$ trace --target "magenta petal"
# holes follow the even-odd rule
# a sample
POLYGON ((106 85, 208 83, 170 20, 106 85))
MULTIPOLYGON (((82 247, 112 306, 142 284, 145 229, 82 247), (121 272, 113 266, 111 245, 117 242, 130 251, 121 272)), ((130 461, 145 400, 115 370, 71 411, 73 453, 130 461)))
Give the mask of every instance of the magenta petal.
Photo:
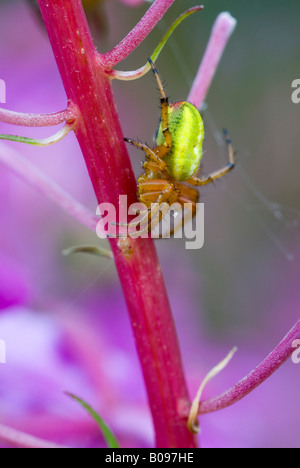
POLYGON ((31 288, 29 279, 24 271, 7 256, 0 255, 0 310, 17 305, 23 305, 27 303, 31 295, 31 288))

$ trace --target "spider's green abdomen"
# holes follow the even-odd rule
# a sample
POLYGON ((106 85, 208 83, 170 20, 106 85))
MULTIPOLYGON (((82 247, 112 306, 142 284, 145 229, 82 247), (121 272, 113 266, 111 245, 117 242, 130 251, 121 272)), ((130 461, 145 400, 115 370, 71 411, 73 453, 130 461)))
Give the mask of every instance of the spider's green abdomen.
MULTIPOLYGON (((179 102, 169 105, 169 127, 172 137, 172 145, 170 150, 163 159, 167 163, 168 171, 173 178, 178 181, 184 181, 192 177, 198 168, 202 157, 202 146, 204 135, 204 125, 200 114, 196 107, 187 102, 179 102)), ((162 124, 160 124, 156 137, 157 146, 163 145, 165 141, 163 135, 162 128, 162 124)))

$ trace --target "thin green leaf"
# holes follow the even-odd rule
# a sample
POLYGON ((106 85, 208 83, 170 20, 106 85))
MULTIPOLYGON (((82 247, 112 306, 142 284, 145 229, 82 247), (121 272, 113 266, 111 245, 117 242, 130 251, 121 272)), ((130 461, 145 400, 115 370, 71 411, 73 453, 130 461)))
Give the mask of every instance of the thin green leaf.
POLYGON ((180 15, 177 19, 171 26, 166 33, 153 53, 151 57, 152 61, 155 62, 160 54, 160 53, 170 37, 178 26, 187 18, 193 14, 203 9, 203 6, 197 6, 191 8, 180 15))
MULTIPOLYGON (((197 12, 202 10, 204 6, 197 6, 191 8, 183 13, 177 19, 171 26, 165 34, 151 56, 151 61, 155 62, 166 44, 168 40, 178 26, 187 18, 197 12)), ((113 79, 117 79, 127 81, 134 80, 140 78, 150 71, 151 67, 148 61, 144 66, 138 69, 133 71, 128 71, 112 70, 108 73, 113 79)))
POLYGON ((43 147, 51 145, 56 143, 60 141, 72 130, 73 130, 73 124, 66 123, 63 128, 62 128, 55 134, 47 138, 43 139, 36 139, 25 137, 13 135, 5 135, 1 134, 0 136, 0 140, 6 140, 16 142, 23 143, 31 145, 43 147))
POLYGON ((105 440, 107 444, 108 448, 120 448, 120 446, 116 438, 110 429, 100 416, 99 416, 97 412, 92 409, 85 401, 73 394, 68 392, 66 392, 66 396, 67 395, 79 403, 83 408, 87 410, 87 411, 97 423, 105 440))
POLYGON ((77 253, 85 253, 94 255, 107 258, 112 260, 113 256, 112 251, 102 248, 94 246, 74 246, 76 247, 71 247, 67 249, 63 250, 63 252, 62 252, 64 256, 68 256, 77 253))
POLYGON ((14 142, 24 143, 32 145, 38 146, 38 144, 37 140, 30 138, 17 136, 15 135, 9 135, 1 134, 0 137, 1 140, 13 141, 14 142))

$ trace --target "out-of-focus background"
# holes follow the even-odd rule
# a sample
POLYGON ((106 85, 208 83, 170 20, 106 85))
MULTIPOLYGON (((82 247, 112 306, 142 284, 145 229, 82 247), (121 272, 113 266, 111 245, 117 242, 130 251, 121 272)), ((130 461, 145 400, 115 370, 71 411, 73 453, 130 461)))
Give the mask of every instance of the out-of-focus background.
MULTIPOLYGON (((221 133, 224 126, 230 131, 237 155, 237 168, 222 181, 201 189, 201 199, 205 204, 205 246, 200 250, 185 250, 183 240, 160 240, 157 246, 177 326, 190 390, 193 395, 205 374, 236 344, 240 349, 229 367, 205 389, 205 398, 224 391, 256 366, 278 343, 299 317, 300 301, 300 188, 299 184, 300 164, 300 106, 291 101, 293 79, 300 78, 299 2, 220 0, 210 0, 203 11, 185 21, 175 33, 157 61, 159 72, 167 84, 167 93, 173 101, 186 99, 207 43, 214 20, 221 11, 229 11, 238 21, 208 95, 203 115, 206 130, 203 172, 207 173, 222 166, 227 156, 221 133)), ((150 416, 126 310, 114 265, 109 261, 81 255, 66 259, 60 252, 69 245, 95 243, 97 239, 0 164, 0 338, 6 341, 7 363, 0 366, 0 422, 42 437, 76 446, 101 446, 101 438, 93 424, 80 408, 63 394, 63 390, 73 391, 93 403, 112 425, 124 446, 150 446, 153 442, 150 416)), ((2 107, 23 112, 55 112, 66 107, 66 98, 47 37, 35 11, 23 0, 0 1, 0 77, 7 83, 7 102, 2 107)), ((299 366, 289 361, 276 375, 243 401, 231 408, 202 418, 202 446, 207 447, 299 447, 299 366)), ((54 147, 42 149, 7 142, 93 211, 96 203, 76 139, 72 135, 54 147)), ((128 83, 114 82, 116 99, 125 135, 152 143, 159 116, 159 98, 153 78, 150 74, 140 80, 128 83)), ((149 6, 149 1, 132 8, 117 0, 102 2, 99 21, 90 18, 99 51, 109 50, 135 25, 149 6)), ((177 0, 149 37, 119 68, 134 69, 145 63, 169 25, 184 10, 197 3, 190 0, 177 0)), ((14 128, 0 123, 0 133, 16 133, 33 136, 48 136, 52 130, 14 128)), ((142 153, 130 148, 135 173, 139 176, 142 153)))

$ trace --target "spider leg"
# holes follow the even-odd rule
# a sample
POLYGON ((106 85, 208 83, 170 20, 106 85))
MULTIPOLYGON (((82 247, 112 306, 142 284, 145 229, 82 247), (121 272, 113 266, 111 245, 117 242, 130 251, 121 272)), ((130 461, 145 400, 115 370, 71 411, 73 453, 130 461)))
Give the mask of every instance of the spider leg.
MULTIPOLYGON (((159 203, 160 197, 164 190, 168 188, 169 182, 168 180, 160 179, 148 179, 141 176, 138 183, 139 185, 139 201, 145 205, 146 209, 139 211, 139 216, 144 214, 146 218, 154 207, 151 207, 151 204, 159 203)), ((128 223, 112 223, 113 225, 129 227, 130 225, 131 227, 138 226, 141 222, 141 218, 139 221, 128 223)), ((144 164, 155 165, 153 163, 148 162, 144 164)))
MULTIPOLYGON (((178 188, 180 193, 178 198, 178 202, 182 205, 183 209, 189 208, 188 216, 183 213, 184 216, 181 221, 172 227, 169 233, 170 237, 171 236, 176 233, 179 229, 184 227, 185 223, 193 219, 197 212, 197 203, 199 199, 199 192, 195 189, 187 186, 181 183, 182 184, 178 184, 178 188), (187 208, 186 204, 189 204, 187 208)), ((158 238, 164 238, 161 234, 158 238)))
MULTIPOLYGON (((154 202, 152 202, 148 209, 138 221, 134 221, 128 224, 123 224, 121 225, 129 227, 129 236, 132 238, 136 238, 147 232, 150 232, 161 220, 166 214, 173 203, 178 199, 179 193, 178 189, 174 184, 167 181, 157 179, 157 180, 142 181, 143 189, 142 188, 143 193, 140 198, 142 202, 152 197, 153 199, 153 186, 159 187, 163 187, 160 191, 154 192, 156 196, 154 202), (130 233, 130 228, 136 227, 141 224, 141 230, 130 233), (146 185, 148 181, 150 185, 146 185), (156 185, 152 183, 156 181, 156 185), (148 187, 149 192, 146 191, 148 187)), ((108 237, 122 237, 117 235, 112 235, 108 237)))
POLYGON ((156 80, 161 97, 161 113, 162 131, 165 139, 165 143, 162 147, 158 147, 155 149, 157 154, 158 154, 162 157, 168 152, 172 145, 172 136, 169 127, 169 114, 168 116, 169 108, 169 101, 167 96, 162 82, 158 72, 151 59, 147 58, 150 64, 156 80))
POLYGON ((154 162, 149 161, 145 161, 147 162, 143 163, 143 167, 145 171, 146 176, 150 173, 157 173, 159 172, 162 176, 165 171, 166 170, 161 169, 160 165, 154 162))
MULTIPOLYGON (((179 194, 177 187, 173 183, 169 183, 167 187, 163 190, 157 198, 155 203, 151 205, 148 211, 148 222, 144 228, 137 232, 132 234, 131 237, 138 237, 142 234, 146 232, 151 232, 162 220, 169 210, 171 205, 177 201, 179 194)), ((143 225, 147 218, 146 214, 140 221, 141 225, 143 225)))
MULTIPOLYGON (((170 231, 170 236, 174 235, 180 228, 183 228, 186 222, 192 220, 196 214, 196 207, 193 206, 192 211, 191 209, 188 216, 184 216, 181 223, 179 223, 173 227, 170 231)), ((164 236, 160 236, 161 239, 164 236)))
MULTIPOLYGON (((130 234, 130 237, 135 238, 139 237, 143 234, 147 232, 151 232, 160 222, 162 219, 167 213, 170 208, 169 203, 167 202, 163 202, 159 203, 155 202, 151 210, 148 211, 148 215, 145 215, 139 222, 138 224, 144 225, 144 226, 140 231, 130 234), (145 222, 147 218, 149 214, 147 225, 145 222)), ((132 225, 128 226, 131 227, 132 225)))
MULTIPOLYGON (((178 197, 178 191, 173 183, 167 182, 167 185, 162 189, 154 202, 152 202, 148 210, 140 220, 135 222, 131 222, 128 227, 135 227, 140 224, 141 226, 145 224, 146 220, 148 220, 148 222, 144 229, 135 234, 139 235, 147 230, 151 227, 151 219, 158 213, 160 209, 160 205, 163 203, 170 204, 170 202, 174 203, 174 202, 178 197)), ((139 197, 141 201, 147 197, 147 193, 145 193, 139 197)), ((144 182, 144 191, 147 186, 144 182)))
POLYGON ((231 140, 227 131, 225 129, 224 131, 228 152, 229 161, 227 165, 223 168, 217 171, 216 171, 205 177, 200 178, 195 176, 195 175, 190 178, 185 182, 195 186, 205 185, 210 183, 213 181, 222 177, 231 171, 235 166, 234 151, 233 149, 231 140))
POLYGON ((145 152, 149 161, 151 161, 157 165, 159 171, 164 171, 167 167, 166 163, 158 156, 155 151, 146 144, 133 140, 126 138, 124 140, 129 143, 139 148, 145 152))

